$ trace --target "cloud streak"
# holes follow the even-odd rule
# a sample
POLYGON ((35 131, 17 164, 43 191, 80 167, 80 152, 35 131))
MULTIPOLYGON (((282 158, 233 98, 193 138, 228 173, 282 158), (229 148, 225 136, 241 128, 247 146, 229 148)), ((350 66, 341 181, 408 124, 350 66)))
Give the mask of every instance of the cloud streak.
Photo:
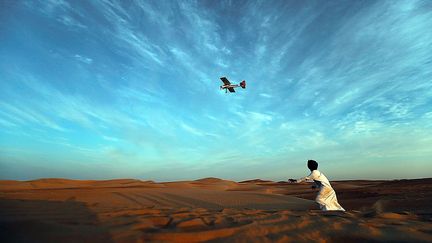
MULTIPOLYGON (((383 168, 390 162, 400 168, 412 157, 419 168, 429 162, 431 141, 427 135, 431 133, 432 81, 432 38, 430 5, 427 1, 391 2, 299 2, 291 1, 253 2, 223 1, 217 4, 210 1, 158 2, 137 0, 128 2, 101 0, 86 3, 69 1, 51 0, 47 1, 28 1, 6 6, 8 11, 0 26, 0 45, 0 118, 2 155, 0 165, 8 169, 0 178, 29 178, 30 173, 20 173, 30 164, 47 159, 43 166, 49 173, 38 172, 38 176, 57 176, 78 162, 95 171, 101 166, 107 177, 125 176, 130 177, 148 176, 152 179, 179 179, 178 174, 183 173, 196 177, 209 176, 208 171, 214 171, 216 176, 231 179, 243 179, 267 176, 271 179, 283 179, 290 170, 294 177, 303 173, 303 161, 313 156, 336 177, 346 174, 342 161, 350 161, 359 168, 372 168, 380 160, 377 170, 383 172, 383 178, 405 177, 403 169, 386 175, 383 168), (221 76, 226 76, 234 83, 247 79, 248 87, 233 94, 226 94, 218 89, 221 76), (163 171, 170 167, 177 168, 176 173, 163 171), (231 171, 248 171, 246 175, 231 171)), ((424 176, 424 172, 418 169, 407 174, 416 177, 424 176)), ((94 175, 74 170, 69 176, 94 175)), ((369 172, 359 169, 358 179, 367 176, 369 172)))

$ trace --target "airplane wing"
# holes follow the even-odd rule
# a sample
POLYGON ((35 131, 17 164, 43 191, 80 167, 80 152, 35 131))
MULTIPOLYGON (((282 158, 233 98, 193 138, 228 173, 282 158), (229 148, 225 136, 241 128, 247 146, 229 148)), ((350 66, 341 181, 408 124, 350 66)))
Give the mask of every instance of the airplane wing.
POLYGON ((231 92, 235 92, 234 88, 233 89, 232 87, 227 89, 231 92))
POLYGON ((220 78, 225 85, 229 85, 230 84, 229 80, 225 77, 222 77, 220 78))

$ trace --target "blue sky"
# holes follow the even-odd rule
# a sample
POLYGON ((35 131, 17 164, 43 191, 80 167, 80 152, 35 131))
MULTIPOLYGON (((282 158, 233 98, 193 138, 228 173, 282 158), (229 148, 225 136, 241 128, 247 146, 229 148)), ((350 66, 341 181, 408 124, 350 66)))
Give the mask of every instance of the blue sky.
POLYGON ((0 179, 31 179, 45 177, 63 177, 81 179, 135 178, 161 181, 193 179, 211 176, 235 180, 258 178, 278 180, 302 176, 307 173, 306 159, 316 159, 320 164, 320 169, 332 179, 416 178, 431 176, 432 165, 432 1, 116 1, 103 0, 85 1, 50 0, 38 1, 7 1, 0 1, 0 179), (236 83, 245 79, 248 88, 229 95, 219 89, 221 75, 236 83))

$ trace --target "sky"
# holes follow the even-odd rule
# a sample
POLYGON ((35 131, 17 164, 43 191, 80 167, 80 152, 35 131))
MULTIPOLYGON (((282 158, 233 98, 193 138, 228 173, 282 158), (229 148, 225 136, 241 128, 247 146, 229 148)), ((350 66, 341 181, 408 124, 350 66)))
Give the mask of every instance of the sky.
POLYGON ((0 179, 28 180, 47 177, 81 179, 133 178, 160 181, 184 180, 213 177, 239 181, 254 178, 282 180, 308 175, 306 160, 318 160, 320 170, 333 180, 354 179, 388 179, 432 177, 432 1, 360 1, 251 1, 175 1, 103 0, 81 1, 51 0, 36 1, 14 0, 0 0, 0 179), (223 75, 234 84, 246 79, 247 87, 228 94, 219 89, 223 75))

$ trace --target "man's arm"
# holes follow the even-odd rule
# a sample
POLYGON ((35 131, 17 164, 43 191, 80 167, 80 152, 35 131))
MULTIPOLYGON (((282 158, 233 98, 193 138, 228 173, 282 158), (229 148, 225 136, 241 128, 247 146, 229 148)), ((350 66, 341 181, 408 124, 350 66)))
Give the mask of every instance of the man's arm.
MULTIPOLYGON (((315 170, 311 172, 308 176, 295 180, 293 180, 293 182, 298 183, 309 180, 313 180, 317 178, 318 174, 317 176, 317 171, 315 170)), ((292 180, 291 178, 290 181, 292 180)))

